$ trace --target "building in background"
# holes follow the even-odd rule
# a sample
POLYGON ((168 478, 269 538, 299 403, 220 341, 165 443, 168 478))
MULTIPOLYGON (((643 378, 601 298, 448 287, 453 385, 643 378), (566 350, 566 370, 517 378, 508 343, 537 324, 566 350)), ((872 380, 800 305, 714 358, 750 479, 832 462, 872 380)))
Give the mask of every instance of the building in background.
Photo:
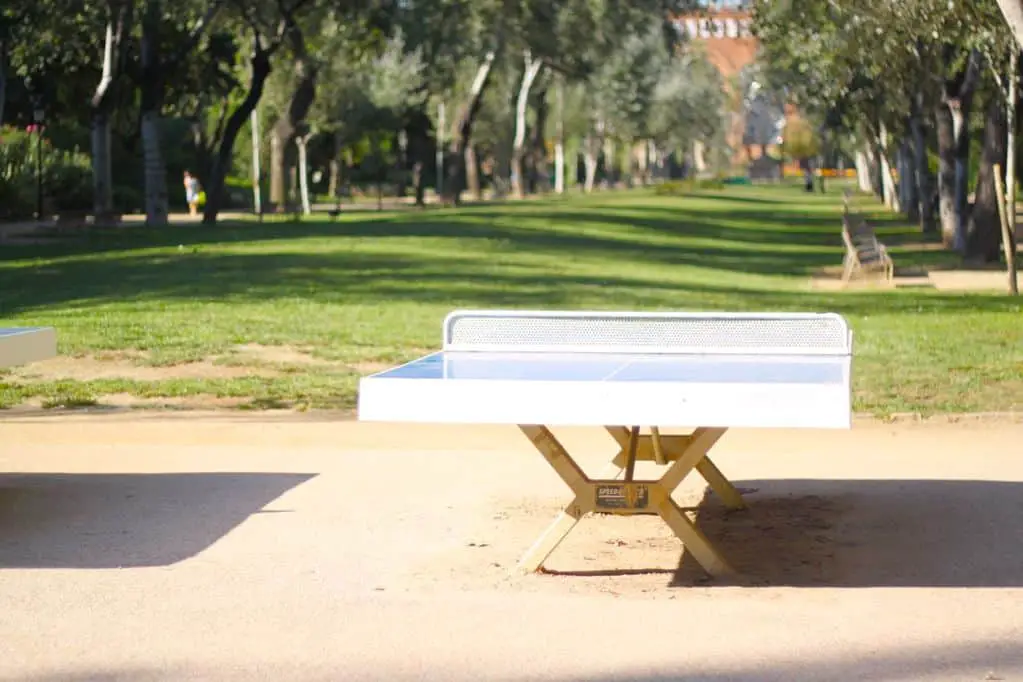
MULTIPOLYGON (((780 94, 769 92, 756 80, 756 58, 760 44, 750 31, 751 15, 751 0, 704 0, 700 9, 677 18, 676 25, 681 34, 701 46, 710 62, 717 68, 728 89, 729 110, 726 115, 724 140, 728 155, 726 172, 741 173, 755 179, 780 178, 783 172, 781 158, 781 133, 789 113, 780 94)), ((698 171, 706 168, 705 150, 699 144, 692 155, 698 171)))

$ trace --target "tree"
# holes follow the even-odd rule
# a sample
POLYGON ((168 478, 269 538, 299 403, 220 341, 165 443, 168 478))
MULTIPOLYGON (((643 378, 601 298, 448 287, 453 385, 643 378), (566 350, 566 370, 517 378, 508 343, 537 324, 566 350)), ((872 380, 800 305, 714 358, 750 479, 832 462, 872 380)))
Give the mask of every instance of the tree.
POLYGON ((165 102, 168 76, 172 71, 171 65, 179 65, 187 61, 226 0, 202 0, 195 5, 196 15, 191 26, 186 28, 177 23, 177 17, 191 18, 188 4, 176 3, 173 11, 167 13, 161 0, 145 0, 142 24, 139 79, 140 101, 140 124, 144 162, 144 181, 146 225, 158 226, 167 224, 169 210, 164 157, 161 148, 161 117, 165 102))
POLYGON ((250 77, 245 95, 228 117, 208 175, 207 196, 203 219, 204 224, 215 224, 223 199, 226 175, 230 167, 235 142, 238 134, 258 104, 272 69, 271 60, 284 44, 290 32, 296 29, 299 13, 310 4, 313 0, 281 0, 272 4, 266 2, 254 6, 245 0, 232 0, 232 7, 250 37, 251 49, 249 60, 250 77))

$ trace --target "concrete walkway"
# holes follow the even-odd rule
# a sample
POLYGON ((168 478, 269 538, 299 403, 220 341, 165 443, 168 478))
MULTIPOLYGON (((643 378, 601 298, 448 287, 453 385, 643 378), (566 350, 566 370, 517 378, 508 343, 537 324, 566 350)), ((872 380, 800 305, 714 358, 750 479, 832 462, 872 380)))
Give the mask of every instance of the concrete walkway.
MULTIPOLYGON (((701 512, 701 526, 754 575, 753 583, 728 585, 689 579, 679 547, 653 526, 588 518, 550 561, 556 574, 509 578, 508 567, 565 499, 566 490, 514 428, 378 427, 316 415, 136 415, 27 417, 7 414, 0 423, 0 680, 389 680, 1023 680, 1023 423, 983 422, 964 424, 859 424, 850 432, 731 432, 716 451, 718 463, 747 493, 752 510, 735 517, 701 512)), ((587 466, 602 463, 609 442, 600 432, 569 430, 563 436, 571 448, 589 448, 587 466)))

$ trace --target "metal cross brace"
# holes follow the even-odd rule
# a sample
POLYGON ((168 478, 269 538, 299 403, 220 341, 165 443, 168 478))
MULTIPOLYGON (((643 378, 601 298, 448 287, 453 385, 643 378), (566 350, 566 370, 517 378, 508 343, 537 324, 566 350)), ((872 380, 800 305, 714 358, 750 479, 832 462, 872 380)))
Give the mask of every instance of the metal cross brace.
POLYGON ((707 453, 725 432, 725 428, 700 428, 685 436, 662 436, 655 427, 649 435, 640 435, 638 427, 605 427, 621 448, 601 478, 591 480, 547 427, 538 425, 520 425, 522 431, 574 493, 574 498, 519 561, 518 568, 524 572, 535 572, 585 514, 595 512, 622 515, 657 514, 664 520, 699 564, 712 576, 721 577, 733 574, 733 570, 705 536, 684 513, 670 495, 695 469, 729 508, 739 509, 745 506, 740 494, 708 457, 707 453), (649 460, 668 467, 658 480, 632 480, 636 460, 649 460), (625 481, 617 480, 624 470, 625 481))

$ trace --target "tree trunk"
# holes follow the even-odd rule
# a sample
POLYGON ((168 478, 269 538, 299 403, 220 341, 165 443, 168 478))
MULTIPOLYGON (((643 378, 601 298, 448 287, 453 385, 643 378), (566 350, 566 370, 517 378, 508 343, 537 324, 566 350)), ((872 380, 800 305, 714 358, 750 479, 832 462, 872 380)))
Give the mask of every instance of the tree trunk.
POLYGON ((262 95, 266 81, 271 71, 270 54, 261 47, 257 38, 255 42, 249 88, 246 96, 229 117, 218 151, 209 174, 209 183, 206 189, 207 197, 204 209, 203 224, 215 225, 223 198, 226 173, 230 167, 235 141, 246 120, 255 109, 262 95))
POLYGON ((340 195, 340 186, 341 164, 336 152, 330 160, 328 166, 328 193, 331 197, 337 199, 340 195))
POLYGON ((926 124, 923 114, 923 93, 918 93, 913 97, 910 121, 910 132, 915 162, 915 167, 917 191, 917 211, 920 222, 921 231, 926 234, 933 233, 936 229, 933 210, 933 184, 927 156, 927 133, 926 124))
POLYGON ((438 103, 437 111, 438 115, 435 138, 435 194, 438 200, 442 202, 445 195, 444 188, 444 179, 446 170, 445 163, 445 142, 444 137, 446 129, 445 105, 443 101, 438 103))
POLYGON ((953 125, 955 141, 955 194, 956 228, 953 245, 957 250, 962 251, 965 247, 966 222, 968 209, 970 140, 969 121, 972 104, 972 96, 960 101, 959 107, 952 109, 953 125))
POLYGON ((261 146, 260 142, 261 138, 259 130, 259 117, 257 108, 253 110, 250 116, 251 139, 252 151, 252 174, 253 196, 253 209, 256 214, 262 216, 262 199, 261 188, 262 174, 260 165, 261 155, 261 146))
MULTIPOLYGON (((970 140, 969 123, 973 97, 980 78, 980 70, 982 58, 977 49, 971 51, 965 67, 945 81, 942 96, 943 103, 951 112, 954 154, 954 194, 955 228, 951 236, 951 245, 957 250, 961 251, 965 248, 970 140)), ((955 49, 950 49, 945 56, 947 64, 955 55, 955 49)), ((943 235, 948 245, 947 235, 943 235)))
POLYGON ((604 173, 607 184, 609 188, 613 188, 618 180, 617 168, 617 163, 615 155, 615 145, 614 141, 609 135, 605 135, 603 139, 604 173))
POLYGON ((163 226, 167 224, 169 208, 165 165, 161 148, 160 121, 164 92, 163 71, 159 50, 160 46, 160 27, 162 20, 162 9, 160 0, 146 0, 145 9, 142 21, 140 103, 140 128, 143 150, 144 182, 144 202, 147 226, 163 226))
POLYGON ((115 53, 119 39, 115 26, 115 18, 111 15, 106 26, 101 79, 93 95, 91 102, 92 115, 90 136, 93 183, 93 209, 96 216, 112 212, 113 208, 111 137, 110 118, 113 105, 112 89, 114 81, 115 53))
POLYGON ((918 222, 920 218, 919 212, 920 208, 918 193, 918 182, 916 164, 916 158, 912 150, 911 139, 907 137, 900 146, 899 151, 902 167, 900 171, 900 204, 908 220, 918 222))
POLYGON ((1003 246, 1006 256, 1009 281, 1009 292, 1014 295, 1019 295, 1018 276, 1016 265, 1016 183, 1016 140, 1018 124, 1018 87, 1020 47, 1015 45, 1010 60, 1008 95, 1006 107, 1007 126, 1006 147, 1006 156, 1005 205, 1007 230, 1003 235, 1003 246))
POLYGON ((694 141, 693 146, 693 166, 696 172, 699 173, 705 172, 707 168, 706 153, 706 145, 701 141, 694 141))
POLYGON ((309 194, 308 179, 307 145, 309 135, 305 135, 296 137, 296 143, 298 154, 298 180, 302 210, 305 215, 311 215, 311 206, 309 194))
POLYGON ((645 184, 653 184, 655 177, 655 168, 659 167, 660 152, 654 140, 648 140, 647 144, 645 148, 646 166, 647 170, 645 180, 645 184))
POLYGON ((296 26, 289 33, 289 39, 293 61, 294 86, 287 110, 274 125, 273 132, 279 146, 275 154, 271 154, 271 202, 279 208, 285 205, 290 194, 286 176, 288 164, 295 161, 292 155, 292 147, 296 137, 307 133, 305 122, 316 95, 317 70, 308 55, 303 35, 296 26))
POLYGON ((550 191, 550 185, 547 158, 546 138, 545 134, 548 114, 547 86, 536 93, 536 121, 531 141, 532 158, 530 174, 531 184, 529 191, 533 193, 546 193, 550 191))
POLYGON ((395 194, 396 198, 401 199, 406 196, 408 182, 406 176, 406 170, 408 167, 408 157, 409 155, 407 135, 404 130, 400 130, 396 136, 397 140, 397 151, 394 171, 396 176, 395 185, 395 194))
POLYGON ((598 143, 592 135, 588 135, 583 142, 585 175, 584 184, 584 190, 587 194, 593 191, 595 181, 597 172, 598 160, 597 152, 598 148, 598 143))
POLYGON ((877 140, 878 154, 880 160, 882 193, 885 206, 895 211, 899 211, 898 199, 888 155, 889 139, 887 128, 883 122, 879 126, 879 135, 877 140))
POLYGON ((947 105, 942 103, 937 106, 935 117, 938 147, 939 165, 938 177, 939 215, 942 240, 946 247, 950 248, 954 245, 957 226, 955 187, 955 138, 952 114, 947 105))
POLYGON ((286 170, 287 162, 284 150, 284 143, 280 135, 281 130, 276 124, 271 132, 270 141, 270 178, 269 199, 274 211, 281 212, 286 211, 287 201, 287 185, 286 170))
MULTIPOLYGON (((469 149, 472 130, 482 102, 482 97, 489 82, 493 64, 496 57, 496 51, 489 51, 478 68, 466 101, 460 113, 456 131, 451 141, 448 167, 444 183, 444 192, 448 201, 458 206, 463 188, 468 188, 469 170, 466 161, 471 153, 469 149)), ((471 173, 476 176, 475 167, 471 173)))
POLYGON ((530 52, 526 50, 524 57, 524 70, 517 97, 516 104, 515 132, 511 163, 511 192, 517 198, 522 198, 524 185, 523 168, 523 159, 525 151, 526 131, 526 117, 529 94, 532 86, 542 67, 542 61, 532 59, 530 52))
POLYGON ((466 146, 464 153, 464 161, 466 185, 466 190, 478 200, 483 200, 483 194, 482 187, 479 178, 478 166, 475 147, 471 144, 466 146))
POLYGON ((556 89, 557 103, 556 138, 554 152, 555 171, 554 184, 554 191, 558 194, 563 194, 565 190, 565 174, 564 141, 564 103, 563 82, 559 78, 556 89))
POLYGON ((864 193, 868 193, 872 192, 873 185, 872 180, 871 164, 867 152, 862 149, 858 149, 855 154, 855 163, 859 190, 864 193))
POLYGON ((6 100, 7 84, 7 76, 8 54, 9 46, 6 40, 0 38, 0 127, 2 127, 4 118, 6 100))
POLYGON ((407 142, 407 163, 411 168, 411 181, 415 197, 415 206, 425 206, 426 182, 425 167, 430 158, 431 147, 429 138, 431 125, 430 119, 425 109, 421 107, 411 112, 408 118, 404 129, 407 142))
POLYGON ((166 178, 166 169, 161 152, 160 133, 160 117, 157 111, 149 110, 142 113, 141 125, 145 186, 145 198, 146 226, 165 226, 168 222, 169 205, 166 178))
POLYGON ((977 181, 976 200, 968 222, 968 227, 964 244, 964 256, 968 261, 984 263, 996 262, 1000 259, 1001 237, 1001 228, 998 204, 999 199, 994 176, 996 166, 1004 167, 1006 158, 1006 147, 1007 129, 1004 105, 999 94, 993 94, 988 105, 984 130, 983 147, 977 181))

